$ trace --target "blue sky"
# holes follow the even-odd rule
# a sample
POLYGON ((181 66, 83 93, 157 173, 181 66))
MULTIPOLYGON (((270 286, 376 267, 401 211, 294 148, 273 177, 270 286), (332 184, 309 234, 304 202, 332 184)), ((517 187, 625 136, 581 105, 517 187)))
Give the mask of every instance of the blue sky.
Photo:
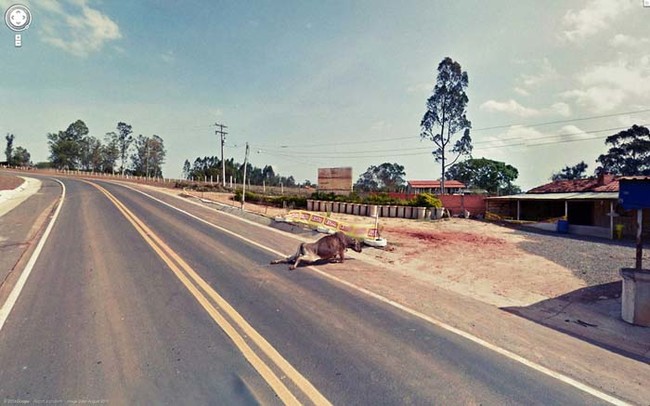
MULTIPOLYGON (((596 157, 605 151, 604 137, 634 124, 650 124, 650 99, 650 8, 643 8, 641 0, 531 1, 255 1, 146 1, 44 0, 26 2, 33 14, 32 26, 23 34, 23 48, 13 47, 13 33, 6 27, 0 27, 0 134, 15 133, 16 143, 29 149, 35 162, 48 159, 46 133, 65 129, 69 123, 82 118, 98 139, 114 129, 119 120, 132 124, 135 134, 162 136, 168 152, 164 176, 179 177, 184 159, 218 154, 219 146, 212 124, 218 121, 229 126, 227 155, 243 162, 245 141, 251 143, 251 162, 259 167, 270 163, 282 174, 315 181, 318 167, 352 166, 356 177, 369 166, 388 161, 405 165, 408 179, 438 179, 440 170, 430 154, 431 143, 419 140, 419 124, 441 60, 448 55, 460 63, 470 76, 468 117, 473 123, 474 156, 504 161, 520 169, 518 183, 526 189, 547 182, 552 172, 585 159, 593 171, 596 157), (539 127, 533 124, 563 121, 539 127), (610 117, 574 120, 606 115, 610 117)), ((3 10, 16 1, 0 0, 3 10)))

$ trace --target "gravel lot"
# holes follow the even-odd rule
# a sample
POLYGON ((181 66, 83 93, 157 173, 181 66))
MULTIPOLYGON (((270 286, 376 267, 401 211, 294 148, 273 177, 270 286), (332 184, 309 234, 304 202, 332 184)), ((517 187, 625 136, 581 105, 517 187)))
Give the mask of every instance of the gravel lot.
MULTIPOLYGON (((541 256, 571 270, 575 276, 583 280, 590 286, 613 282, 621 280, 619 273, 621 267, 634 267, 636 254, 635 242, 631 241, 611 241, 595 238, 559 235, 555 233, 549 233, 519 229, 514 232, 526 239, 518 244, 518 247, 530 253, 541 256)), ((650 247, 647 241, 644 246, 644 267, 650 267, 650 247)))

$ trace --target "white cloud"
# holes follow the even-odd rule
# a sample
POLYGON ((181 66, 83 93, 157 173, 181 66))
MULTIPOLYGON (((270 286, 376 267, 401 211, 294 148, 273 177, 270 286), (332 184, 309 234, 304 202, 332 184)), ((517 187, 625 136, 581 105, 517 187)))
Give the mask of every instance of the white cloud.
POLYGON ((542 139, 547 135, 533 128, 519 125, 510 126, 505 132, 495 136, 488 137, 483 139, 485 143, 480 146, 476 145, 475 149, 477 151, 495 149, 503 147, 527 146, 528 145, 536 140, 542 139))
POLYGON ((507 131, 506 136, 508 138, 512 138, 519 137, 519 141, 523 142, 525 146, 533 145, 545 142, 545 138, 549 137, 549 134, 546 134, 536 129, 524 126, 513 126, 507 131))
POLYGON ((612 22, 632 8, 633 4, 638 2, 629 0, 623 1, 601 0, 590 0, 581 10, 568 10, 564 17, 563 22, 567 29, 563 34, 563 38, 571 42, 577 43, 587 38, 595 35, 609 28, 612 22))
POLYGON ((493 100, 489 100, 485 102, 479 107, 482 111, 493 112, 498 112, 512 114, 521 117, 533 117, 543 115, 559 115, 566 118, 572 114, 572 109, 566 102, 557 102, 551 105, 550 107, 541 109, 536 109, 523 106, 513 99, 511 99, 505 102, 501 102, 493 100))
POLYGON ((555 142, 572 140, 589 139, 590 135, 580 128, 574 125, 568 125, 561 127, 558 131, 548 132, 543 132, 531 127, 516 125, 508 128, 506 132, 494 137, 488 138, 489 144, 486 148, 494 148, 504 146, 515 146, 519 145, 524 146, 542 145, 555 142))
POLYGON ((489 100, 480 105, 480 110, 488 112, 499 112, 511 114, 516 115, 522 117, 530 117, 539 115, 541 111, 534 109, 525 107, 520 104, 516 101, 512 99, 505 102, 501 102, 493 100, 489 100))
POLYGON ((552 105, 551 105, 549 110, 556 113, 561 116, 566 117, 570 116, 572 112, 571 108, 567 103, 561 102, 557 102, 552 105))
POLYGON ((531 94, 527 90, 520 87, 515 87, 514 90, 516 93, 522 96, 528 96, 531 94))
POLYGON ((641 38, 636 38, 628 35, 622 34, 617 34, 608 42, 613 46, 619 48, 636 48, 641 47, 647 45, 650 41, 650 39, 645 37, 641 38))
POLYGON ((108 16, 100 11, 89 6, 86 0, 67 0, 69 7, 64 11, 62 3, 57 1, 45 2, 39 6, 46 12, 42 24, 41 38, 44 42, 77 56, 84 57, 94 52, 100 51, 106 43, 122 38, 119 26, 108 16))
MULTIPOLYGON (((559 77, 557 70, 553 67, 548 58, 542 58, 541 65, 537 73, 533 74, 522 74, 517 78, 515 86, 513 90, 518 94, 524 96, 529 96, 532 90, 539 88, 542 85, 552 81, 559 77)), ((531 63, 538 63, 538 61, 531 61, 531 63)))
POLYGON ((520 82, 526 87, 531 88, 536 87, 558 77, 557 70, 553 67, 548 58, 544 58, 539 73, 531 75, 522 74, 520 78, 520 82))
POLYGON ((625 93, 620 89, 609 87, 595 86, 583 90, 579 89, 563 92, 560 96, 570 99, 575 99, 577 103, 595 113, 602 113, 611 111, 620 106, 625 97, 625 93))
POLYGON ((580 128, 574 125, 566 125, 559 129, 558 135, 562 136, 562 139, 567 140, 576 140, 590 138, 590 135, 580 128))
POLYGON ((631 62, 622 57, 615 61, 587 68, 577 76, 577 81, 582 87, 562 93, 562 97, 575 99, 578 104, 588 108, 593 112, 599 113, 611 111, 625 103, 628 104, 647 105, 650 101, 650 58, 643 56, 637 61, 631 62))
POLYGON ((630 63, 625 60, 620 60, 588 69, 582 76, 580 80, 584 85, 600 85, 604 84, 621 89, 627 92, 640 95, 647 94, 650 90, 650 67, 647 63, 647 60, 641 59, 638 64, 630 63))

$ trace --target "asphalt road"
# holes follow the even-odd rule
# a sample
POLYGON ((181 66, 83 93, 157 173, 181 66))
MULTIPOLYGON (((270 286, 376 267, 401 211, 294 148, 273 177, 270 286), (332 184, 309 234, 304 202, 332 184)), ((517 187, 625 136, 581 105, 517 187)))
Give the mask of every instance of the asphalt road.
MULTIPOLYGON (((61 213, 19 298, 0 333, 0 400, 87 400, 119 404, 279 404, 288 401, 279 393, 284 386, 299 403, 320 403, 324 398, 335 404, 555 404, 562 405, 603 404, 601 400, 431 324, 304 269, 289 272, 285 266, 268 265, 274 254, 121 186, 97 181, 110 195, 91 185, 77 180, 63 179, 67 192, 61 213)), ((218 225, 263 244, 273 246, 274 234, 226 217, 218 225)))

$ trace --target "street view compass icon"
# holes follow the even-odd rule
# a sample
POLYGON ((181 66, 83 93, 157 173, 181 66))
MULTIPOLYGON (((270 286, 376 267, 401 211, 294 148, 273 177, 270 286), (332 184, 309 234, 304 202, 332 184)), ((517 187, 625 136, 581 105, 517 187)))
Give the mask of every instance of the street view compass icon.
MULTIPOLYGON (((30 10, 26 6, 19 4, 15 4, 8 8, 5 13, 5 22, 9 29, 15 32, 22 32, 29 28, 32 18, 30 10)), ((22 47, 22 39, 21 34, 15 34, 15 47, 22 47)))

